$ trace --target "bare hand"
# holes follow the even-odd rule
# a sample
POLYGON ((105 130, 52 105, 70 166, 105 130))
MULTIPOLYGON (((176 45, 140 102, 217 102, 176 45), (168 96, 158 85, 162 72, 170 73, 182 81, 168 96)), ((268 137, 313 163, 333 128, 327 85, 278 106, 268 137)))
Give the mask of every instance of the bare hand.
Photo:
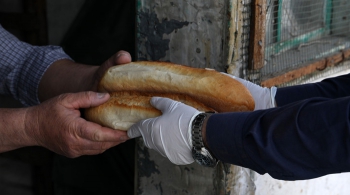
POLYGON ((72 158, 84 155, 92 155, 101 153, 114 146, 126 141, 128 138, 125 131, 113 130, 85 120, 81 117, 79 109, 97 106, 107 101, 109 97, 109 94, 104 94, 92 92, 79 92, 81 93, 69 94, 64 94, 49 100, 37 106, 29 108, 25 118, 26 130, 31 138, 34 145, 39 145, 47 148, 56 153, 72 158))
POLYGON ((96 71, 94 75, 93 81, 94 81, 93 85, 90 88, 90 90, 96 91, 97 89, 98 84, 101 79, 106 71, 111 67, 117 65, 125 64, 131 62, 131 57, 129 53, 125 51, 119 51, 107 60, 101 65, 99 67, 96 71))
POLYGON ((57 61, 51 65, 45 73, 39 85, 38 94, 39 98, 41 102, 57 96, 64 93, 72 93, 86 91, 96 91, 99 82, 102 77, 107 70, 109 68, 116 65, 123 64, 131 62, 131 57, 129 53, 125 51, 119 51, 114 55, 107 60, 100 66, 95 66, 77 63, 66 59, 57 61))

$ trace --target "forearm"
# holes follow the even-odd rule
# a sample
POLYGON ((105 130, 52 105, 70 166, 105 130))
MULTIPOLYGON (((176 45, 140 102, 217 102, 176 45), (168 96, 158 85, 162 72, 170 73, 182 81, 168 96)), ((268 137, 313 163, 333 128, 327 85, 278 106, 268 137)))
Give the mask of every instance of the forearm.
MULTIPOLYGON (((59 46, 33 46, 19 40, 0 26, 0 62, 1 66, 0 77, 0 94, 10 95, 21 102, 23 105, 28 106, 36 105, 40 103, 38 96, 38 88, 40 80, 50 65, 61 59, 70 59, 59 46)), ((54 88, 55 84, 51 87, 54 88)))
POLYGON ((27 125, 25 121, 26 119, 26 114, 28 110, 28 108, 22 108, 18 109, 0 109, 0 121, 1 119, 0 126, 0 152, 4 152, 8 151, 27 146, 35 145, 33 140, 32 140, 30 136, 30 132, 26 132, 25 130, 27 125))
POLYGON ((47 70, 44 74, 40 82, 38 91, 38 95, 41 102, 48 99, 63 93, 89 91, 96 91, 100 80, 103 76, 106 71, 111 67, 117 65, 131 62, 131 57, 129 53, 124 51, 120 51, 113 55, 101 65, 97 66, 82 64, 74 62, 68 59, 59 60, 53 63, 47 70))
POLYGON ((61 94, 63 93, 78 92, 86 91, 91 90, 91 86, 93 86, 96 79, 94 74, 98 68, 98 66, 92 66, 76 63, 72 61, 67 59, 62 59, 64 60, 59 60, 53 63, 48 69, 43 76, 40 82, 38 92, 39 99, 41 102, 61 94))
POLYGON ((246 113, 215 114, 209 118, 207 126, 207 140, 209 148, 213 151, 214 155, 225 162, 250 168, 262 174, 268 173, 274 178, 287 180, 308 179, 322 176, 328 174, 341 172, 350 170, 350 141, 350 125, 349 121, 350 105, 350 97, 335 99, 315 98, 299 102, 282 107, 246 113))
POLYGON ((277 93, 275 98, 278 106, 283 106, 287 104, 310 98, 316 97, 333 98, 331 99, 343 97, 350 96, 350 92, 348 83, 350 83, 350 74, 346 75, 340 76, 334 78, 326 79, 320 82, 316 83, 300 85, 281 88, 277 89, 277 93))

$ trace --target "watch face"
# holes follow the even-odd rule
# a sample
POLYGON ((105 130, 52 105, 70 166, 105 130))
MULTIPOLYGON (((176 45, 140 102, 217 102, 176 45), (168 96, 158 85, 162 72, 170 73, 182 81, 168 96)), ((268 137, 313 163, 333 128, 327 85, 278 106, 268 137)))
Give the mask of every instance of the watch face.
POLYGON ((214 167, 215 166, 217 162, 210 154, 205 148, 203 148, 199 151, 194 148, 192 150, 192 155, 195 161, 201 165, 210 167, 214 167))

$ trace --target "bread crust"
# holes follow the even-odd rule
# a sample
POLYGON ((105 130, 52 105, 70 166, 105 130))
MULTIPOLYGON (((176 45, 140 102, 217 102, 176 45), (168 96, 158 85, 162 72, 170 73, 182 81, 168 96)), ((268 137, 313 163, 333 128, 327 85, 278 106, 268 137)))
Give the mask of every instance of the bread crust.
POLYGON ((99 106, 87 109, 85 112, 85 117, 89 120, 109 127, 113 129, 125 130, 129 129, 131 125, 143 119, 156 117, 161 115, 161 111, 153 107, 150 103, 150 99, 153 97, 164 97, 172 99, 183 103, 191 106, 201 111, 208 111, 215 112, 215 110, 201 103, 196 101, 190 97, 185 95, 174 94, 156 93, 144 93, 135 91, 133 92, 122 91, 118 92, 110 92, 110 99, 105 103, 99 106))
POLYGON ((85 113, 87 119, 115 129, 126 130, 133 124, 142 119, 155 117, 160 115, 161 113, 150 105, 149 101, 151 97, 155 96, 166 97, 179 101, 192 106, 202 111, 230 112, 245 111, 252 111, 254 108, 254 101, 248 90, 239 82, 226 75, 213 70, 196 68, 165 62, 158 62, 138 61, 112 67, 106 72, 99 84, 98 91, 103 92, 109 92, 111 96, 110 100, 104 104, 94 108, 88 109, 85 113))

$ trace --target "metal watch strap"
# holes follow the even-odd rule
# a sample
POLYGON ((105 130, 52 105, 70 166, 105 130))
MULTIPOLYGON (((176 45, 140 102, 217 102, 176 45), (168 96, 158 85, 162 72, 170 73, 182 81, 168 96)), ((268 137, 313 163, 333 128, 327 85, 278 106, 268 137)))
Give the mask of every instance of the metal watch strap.
POLYGON ((209 151, 209 150, 205 148, 202 136, 202 127, 205 120, 208 116, 208 114, 206 113, 199 113, 192 122, 192 140, 193 144, 192 153, 194 160, 201 165, 209 167, 215 167, 218 161, 209 151))
POLYGON ((192 134, 193 148, 194 146, 197 150, 201 150, 200 149, 205 146, 204 145, 202 137, 202 126, 204 121, 207 116, 207 114, 203 113, 199 113, 195 118, 192 123, 192 134))

